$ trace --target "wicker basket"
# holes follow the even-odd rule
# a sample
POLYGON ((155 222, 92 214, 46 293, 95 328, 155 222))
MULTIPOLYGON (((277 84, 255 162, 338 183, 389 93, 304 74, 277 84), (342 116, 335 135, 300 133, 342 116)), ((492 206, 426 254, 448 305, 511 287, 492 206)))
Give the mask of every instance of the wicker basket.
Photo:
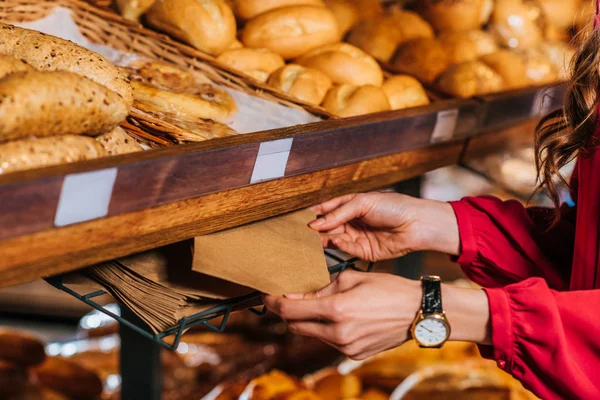
POLYGON ((106 11, 80 0, 1 0, 0 5, 0 20, 7 23, 14 23, 34 21, 51 14, 56 6, 69 9, 82 34, 89 40, 95 43, 105 45, 121 51, 137 54, 150 59, 163 61, 186 69, 199 71, 205 74, 216 83, 251 94, 258 97, 290 107, 303 109, 322 118, 332 118, 333 116, 322 108, 301 102, 294 98, 258 82, 217 62, 209 56, 188 46, 175 41, 166 36, 147 29, 136 23, 131 22, 110 11, 106 11))

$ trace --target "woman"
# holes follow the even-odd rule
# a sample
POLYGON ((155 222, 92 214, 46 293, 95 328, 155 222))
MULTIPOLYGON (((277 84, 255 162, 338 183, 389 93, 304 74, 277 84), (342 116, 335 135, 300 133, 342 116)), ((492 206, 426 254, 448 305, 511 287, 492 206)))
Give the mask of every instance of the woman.
MULTIPOLYGON (((597 90, 600 86, 600 31, 596 29, 573 60, 574 77, 567 94, 565 109, 545 117, 537 129, 536 142, 537 164, 542 183, 555 202, 556 209, 525 208, 515 201, 502 202, 492 197, 468 198, 449 204, 387 193, 374 193, 344 196, 314 207, 321 217, 310 225, 322 234, 324 245, 333 246, 361 258, 374 261, 395 258, 417 250, 439 251, 455 256, 467 276, 486 289, 478 290, 442 286, 443 307, 451 330, 449 340, 478 342, 483 356, 496 360, 499 367, 510 373, 538 396, 545 399, 600 399, 600 163, 597 90), (576 157, 578 161, 571 183, 571 191, 577 207, 560 206, 555 184, 559 169, 576 157)), ((292 331, 319 338, 357 360, 400 345, 409 339, 413 322, 421 307, 422 288, 419 283, 391 275, 345 272, 334 282, 320 291, 305 295, 290 294, 283 297, 265 297, 267 307, 284 318, 292 331)))

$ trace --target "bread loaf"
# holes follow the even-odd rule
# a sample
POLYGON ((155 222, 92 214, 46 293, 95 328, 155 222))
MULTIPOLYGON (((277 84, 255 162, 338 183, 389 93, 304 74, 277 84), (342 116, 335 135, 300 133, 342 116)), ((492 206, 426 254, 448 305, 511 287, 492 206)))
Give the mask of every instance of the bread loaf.
POLYGON ((300 5, 324 6, 323 0, 234 0, 234 8, 236 16, 243 21, 251 19, 265 12, 278 8, 300 5))
POLYGON ((0 81, 0 142, 34 135, 39 137, 66 134, 80 134, 97 135, 112 130, 128 116, 128 110, 121 96, 105 87, 79 75, 69 72, 39 72, 35 71, 8 75, 0 81))
POLYGON ((374 58, 356 47, 346 43, 338 43, 321 47, 296 60, 296 63, 310 68, 314 68, 319 70, 326 74, 335 84, 351 84, 356 85, 371 84, 379 87, 383 81, 383 73, 380 67, 374 58))
POLYGON ((497 92, 503 90, 503 81, 500 75, 483 63, 478 61, 467 62, 453 65, 448 70, 443 73, 438 82, 439 88, 444 92, 459 98, 467 98, 497 92))
POLYGON ((99 136, 95 139, 104 147, 108 155, 115 155, 126 154, 141 151, 143 151, 143 147, 133 138, 126 133, 122 128, 118 127, 110 132, 99 136))
POLYGON ((133 99, 129 83, 125 76, 120 70, 101 55, 79 46, 72 42, 36 31, 0 23, 0 54, 8 55, 25 62, 34 68, 41 71, 68 71, 85 77, 119 94, 122 98, 128 112, 132 105, 133 99))
POLYGON ((48 357, 44 363, 32 369, 32 373, 40 384, 52 390, 73 398, 94 398, 102 393, 102 383, 96 374, 66 359, 55 357, 48 357))
POLYGON ((240 48, 242 49, 227 50, 218 57, 217 60, 233 68, 243 72, 261 82, 266 82, 270 75, 276 70, 284 66, 285 63, 282 57, 266 49, 262 49, 240 48))
POLYGON ((425 18, 438 32, 451 31, 465 31, 479 29, 482 23, 482 15, 484 15, 484 0, 423 0, 418 3, 425 18))
POLYGON ((332 11, 337 21, 339 30, 342 36, 347 32, 358 22, 359 18, 359 13, 357 8, 354 3, 350 0, 325 0, 326 7, 332 11))
POLYGON ((384 91, 380 88, 372 85, 358 86, 346 84, 342 84, 331 89, 326 96, 323 102, 323 107, 333 114, 342 117, 348 117, 391 110, 389 101, 384 91))
POLYGON ((210 55, 218 55, 227 49, 234 41, 236 37, 236 22, 231 8, 222 0, 157 0, 145 15, 147 23, 151 26, 185 42, 210 55))
MULTIPOLYGON (((0 359, 24 368, 39 364, 43 362, 45 358, 45 354, 44 345, 35 337, 26 333, 5 328, 0 328, 0 359)), ((4 153, 0 151, 0 157, 3 157, 4 153)))
POLYGON ((324 45, 336 42, 340 39, 340 34, 336 19, 332 12, 326 8, 311 6, 292 6, 271 10, 258 16, 247 23, 242 33, 241 39, 245 47, 258 48, 266 48, 288 60, 305 54, 314 49, 324 45))
POLYGON ((133 21, 138 21, 141 15, 143 15, 153 4, 157 0, 116 0, 116 4, 122 16, 126 19, 133 21))
POLYGON ((516 89, 528 86, 527 69, 524 58, 512 50, 502 49, 491 54, 481 57, 480 61, 484 63, 502 77, 504 86, 507 89, 516 89))
POLYGON ((35 71, 35 69, 23 61, 15 58, 11 56, 0 55, 0 79, 10 74, 20 72, 26 72, 35 71))
POLYGON ((390 102, 392 110, 396 110, 401 109, 429 104, 429 99, 424 89, 418 80, 408 75, 397 75, 386 80, 382 86, 383 91, 385 92, 390 102))
POLYGON ((331 80, 322 72, 318 70, 294 64, 289 64, 274 72, 268 81, 269 85, 274 87, 299 99, 308 103, 318 105, 321 103, 332 85, 331 80))
POLYGON ((397 71, 411 75, 415 77, 425 84, 431 84, 438 78, 440 74, 446 70, 450 63, 450 57, 439 40, 432 38, 421 38, 408 41, 400 45, 396 54, 393 65, 397 71))
POLYGON ((92 138, 84 136, 63 135, 59 136, 36 139, 15 140, 6 143, 0 144, 0 174, 3 174, 23 170, 32 169, 98 158, 108 154, 102 145, 92 138))

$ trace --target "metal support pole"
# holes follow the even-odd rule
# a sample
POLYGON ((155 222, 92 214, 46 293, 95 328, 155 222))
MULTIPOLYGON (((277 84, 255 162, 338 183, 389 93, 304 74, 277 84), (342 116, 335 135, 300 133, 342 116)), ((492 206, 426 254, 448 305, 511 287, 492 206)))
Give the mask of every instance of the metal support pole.
MULTIPOLYGON (((120 352, 120 368, 122 381, 121 388, 121 400, 160 400, 162 396, 162 369, 160 357, 161 347, 154 342, 142 336, 126 326, 120 326, 121 349, 120 352)), ((135 316, 135 314, 121 304, 121 315, 126 319, 145 329, 144 323, 135 316)))

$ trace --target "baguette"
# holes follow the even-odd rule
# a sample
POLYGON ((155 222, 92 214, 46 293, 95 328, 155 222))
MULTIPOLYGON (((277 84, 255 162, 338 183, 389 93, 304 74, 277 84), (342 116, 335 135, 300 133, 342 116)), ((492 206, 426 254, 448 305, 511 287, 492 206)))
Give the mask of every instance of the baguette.
MULTIPOLYGON (((22 332, 4 328, 0 328, 0 360, 8 361, 20 367, 25 368, 42 363, 45 358, 45 352, 43 344, 38 339, 31 335, 22 332)), ((0 149, 0 164, 2 164, 2 157, 3 153, 0 149)))
POLYGON ((175 92, 184 92, 193 93, 198 87, 204 84, 212 84, 212 81, 205 75, 196 71, 192 72, 166 64, 158 62, 137 61, 132 63, 126 71, 130 80, 143 82, 167 90, 175 92))
POLYGON ((98 376, 94 373, 69 360, 56 357, 48 357, 44 363, 32 370, 33 375, 42 386, 65 395, 71 398, 95 398, 101 394, 102 390, 102 383, 98 376))
MULTIPOLYGON (((106 151, 102 145, 92 138, 83 136, 76 136, 66 135, 37 139, 31 139, 12 141, 0 145, 0 174, 61 164, 92 159, 107 155, 106 151)), ((29 351, 23 350, 22 360, 30 364, 42 362, 43 357, 39 356, 28 358, 24 357, 29 351)), ((2 355, 7 349, 2 346, 0 333, 0 358, 7 358, 2 355)), ((32 349, 30 354, 34 354, 32 349)), ((43 355, 43 346, 41 351, 43 355)))
POLYGON ((96 140, 102 145, 109 155, 118 155, 131 153, 141 151, 143 151, 143 147, 133 138, 126 133, 122 128, 118 127, 112 131, 97 137, 96 140))
POLYGON ((35 71, 11 74, 0 80, 0 142, 32 136, 44 137, 65 134, 87 134, 95 136, 112 130, 127 117, 128 111, 123 99, 116 93, 97 83, 76 74, 62 71, 50 72, 35 71))
POLYGON ((35 69, 23 61, 10 56, 0 55, 0 79, 12 73, 25 72, 35 71, 35 69))
POLYGON ((0 54, 14 57, 25 62, 34 68, 41 71, 56 71, 63 70, 78 74, 110 89, 121 96, 128 110, 130 109, 133 103, 132 91, 128 81, 124 74, 114 65, 102 56, 70 41, 36 31, 17 27, 0 22, 0 54))

